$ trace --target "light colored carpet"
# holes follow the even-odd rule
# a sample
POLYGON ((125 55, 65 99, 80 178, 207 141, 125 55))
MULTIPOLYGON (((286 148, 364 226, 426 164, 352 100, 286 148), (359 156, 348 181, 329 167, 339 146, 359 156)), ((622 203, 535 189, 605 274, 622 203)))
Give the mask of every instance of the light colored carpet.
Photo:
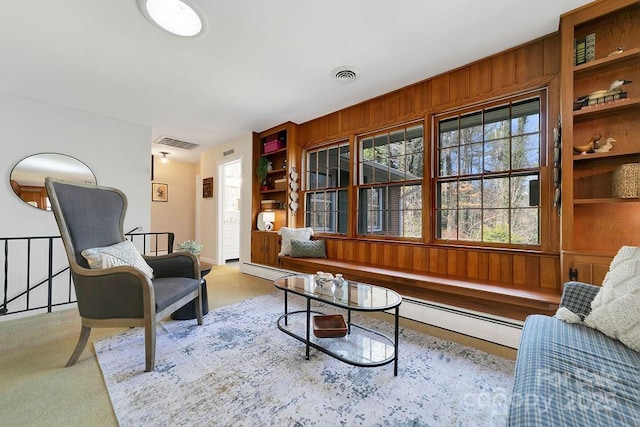
MULTIPOLYGON (((392 365, 374 368, 361 368, 350 366, 312 349, 310 361, 305 361, 303 344, 278 330, 275 323, 283 308, 282 293, 277 292, 211 311, 205 318, 204 326, 198 327, 192 322, 165 322, 158 326, 156 368, 154 372, 144 373, 144 338, 142 329, 134 329, 93 343, 120 426, 155 425, 410 425, 504 425, 511 393, 514 362, 478 350, 401 327, 398 376, 394 378, 392 365)), ((359 315, 356 322, 392 334, 392 325, 381 320, 359 315)), ((290 298, 290 308, 297 301, 302 308, 303 300, 290 298)))

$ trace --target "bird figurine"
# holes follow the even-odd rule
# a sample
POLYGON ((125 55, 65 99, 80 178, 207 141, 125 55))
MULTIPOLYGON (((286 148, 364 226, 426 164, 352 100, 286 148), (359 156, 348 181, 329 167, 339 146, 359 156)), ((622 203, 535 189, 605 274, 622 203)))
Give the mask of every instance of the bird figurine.
POLYGON ((615 51, 611 52, 608 56, 611 56, 623 53, 624 51, 624 46, 619 46, 615 51))
POLYGON ((601 134, 598 135, 593 137, 586 144, 573 147, 575 153, 584 155, 585 154, 589 153, 593 153, 596 148, 599 148, 599 141, 601 138, 601 134))
POLYGON ((618 141, 611 137, 606 140, 605 144, 602 144, 599 148, 595 148, 594 151, 598 153, 603 153, 608 152, 612 149, 614 144, 618 141))
POLYGON ((578 98, 577 103, 584 105, 588 105, 601 98, 604 98, 610 96, 614 96, 622 92, 622 86, 626 84, 632 83, 632 81, 623 79, 621 80, 616 80, 612 82, 608 90, 606 89, 595 91, 587 95, 578 98))

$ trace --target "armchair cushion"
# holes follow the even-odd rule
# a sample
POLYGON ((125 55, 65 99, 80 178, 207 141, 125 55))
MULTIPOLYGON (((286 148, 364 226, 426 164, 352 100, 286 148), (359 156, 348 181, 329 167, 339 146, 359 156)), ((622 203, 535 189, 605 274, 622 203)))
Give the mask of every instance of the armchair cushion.
POLYGON ((82 256, 86 259, 91 269, 103 269, 121 266, 132 266, 142 271, 149 279, 153 278, 153 270, 145 261, 131 241, 127 240, 110 246, 86 249, 81 252, 82 256))
POLYGON ((156 311, 159 312, 166 308, 176 301, 184 297, 199 288, 200 280, 181 277, 168 277, 166 278, 159 278, 152 281, 153 283, 156 306, 156 311))

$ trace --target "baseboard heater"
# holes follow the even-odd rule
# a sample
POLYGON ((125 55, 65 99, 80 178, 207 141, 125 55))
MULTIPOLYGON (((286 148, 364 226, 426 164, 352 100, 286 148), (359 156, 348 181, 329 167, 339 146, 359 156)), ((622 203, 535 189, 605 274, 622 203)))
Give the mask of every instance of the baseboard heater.
MULTIPOLYGON (((513 319, 502 317, 449 305, 403 296, 403 302, 400 308, 400 316, 412 320, 473 337, 512 348, 517 349, 519 344, 523 322, 513 319)), ((296 272, 250 263, 242 263, 241 272, 266 279, 273 280, 287 274, 296 274, 296 272)))
POLYGON ((517 349, 519 344, 523 322, 518 320, 501 317, 462 308, 403 296, 403 302, 400 308, 400 316, 406 318, 494 343, 517 349))

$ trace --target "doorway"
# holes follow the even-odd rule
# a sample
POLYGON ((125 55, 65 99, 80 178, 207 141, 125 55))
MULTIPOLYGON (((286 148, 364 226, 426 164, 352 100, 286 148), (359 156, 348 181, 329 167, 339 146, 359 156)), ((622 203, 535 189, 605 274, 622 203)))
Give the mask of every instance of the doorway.
POLYGON ((221 226, 221 247, 218 253, 220 253, 220 264, 237 264, 240 258, 240 223, 241 215, 240 211, 241 201, 241 158, 222 164, 221 171, 220 170, 222 191, 220 191, 221 197, 221 226))

